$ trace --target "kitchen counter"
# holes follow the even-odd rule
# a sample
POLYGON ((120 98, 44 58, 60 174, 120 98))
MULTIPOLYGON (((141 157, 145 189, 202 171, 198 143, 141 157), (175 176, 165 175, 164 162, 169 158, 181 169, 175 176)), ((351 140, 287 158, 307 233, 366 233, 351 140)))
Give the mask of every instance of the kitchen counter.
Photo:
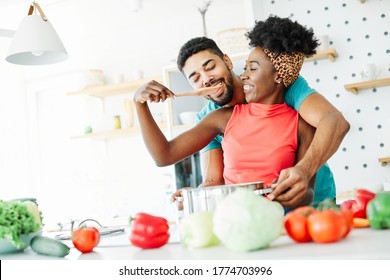
MULTIPOLYGON (((274 260, 290 260, 288 259, 300 260, 305 259, 328 260, 349 259, 347 260, 368 259, 375 260, 379 259, 386 260, 390 260, 390 230, 374 230, 370 228, 353 229, 346 239, 335 243, 319 244, 313 242, 300 244, 295 242, 286 235, 280 237, 270 244, 269 248, 252 252, 244 253, 239 253, 231 251, 221 245, 209 248, 193 249, 184 248, 180 243, 170 243, 158 249, 142 250, 130 245, 128 232, 117 235, 102 238, 100 244, 92 253, 82 254, 71 245, 70 241, 64 242, 72 247, 70 253, 65 259, 74 260, 154 260, 238 260, 255 260, 259 259, 274 260)), ((29 247, 23 252, 14 254, 0 255, 0 259, 5 260, 27 260, 32 259, 36 260, 57 259, 57 258, 40 255, 35 254, 29 247)))

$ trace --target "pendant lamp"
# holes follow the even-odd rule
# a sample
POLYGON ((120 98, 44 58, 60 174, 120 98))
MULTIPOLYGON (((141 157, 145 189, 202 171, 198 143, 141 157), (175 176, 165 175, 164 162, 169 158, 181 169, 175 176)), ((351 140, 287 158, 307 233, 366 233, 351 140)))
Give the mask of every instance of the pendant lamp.
POLYGON ((68 56, 63 44, 53 27, 43 12, 38 3, 34 1, 30 6, 28 14, 21 22, 15 34, 10 46, 6 59, 10 63, 22 65, 43 65, 57 63, 66 60, 68 56), (34 8, 38 11, 40 15, 34 13, 34 8))

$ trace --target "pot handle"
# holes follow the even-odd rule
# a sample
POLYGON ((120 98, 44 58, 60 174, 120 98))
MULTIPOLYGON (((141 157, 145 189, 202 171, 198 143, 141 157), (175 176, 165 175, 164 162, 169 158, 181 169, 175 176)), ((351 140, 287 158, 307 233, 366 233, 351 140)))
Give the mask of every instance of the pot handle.
POLYGON ((255 193, 258 195, 263 195, 271 193, 273 190, 273 188, 266 188, 262 189, 258 189, 254 190, 254 194, 255 193))
POLYGON ((183 203, 184 199, 181 195, 180 197, 176 197, 176 200, 175 200, 178 213, 179 220, 184 217, 184 210, 183 203))

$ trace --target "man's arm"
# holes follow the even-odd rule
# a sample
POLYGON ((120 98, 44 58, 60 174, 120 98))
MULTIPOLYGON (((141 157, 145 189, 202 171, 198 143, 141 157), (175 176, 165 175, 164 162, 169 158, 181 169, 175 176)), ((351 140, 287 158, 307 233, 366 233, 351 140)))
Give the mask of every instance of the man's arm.
POLYGON ((302 118, 311 125, 317 129, 312 142, 303 158, 292 168, 286 169, 282 171, 275 189, 273 193, 269 195, 269 199, 273 199, 292 186, 296 186, 306 188, 310 179, 319 169, 337 150, 349 129, 350 125, 336 108, 321 95, 317 93, 313 93, 305 99, 299 109, 299 113, 302 118))
POLYGON ((328 101, 321 95, 317 93, 314 93, 307 98, 302 104, 299 110, 299 113, 306 122, 316 128, 316 131, 312 142, 303 158, 297 165, 301 167, 311 178, 318 170, 337 150, 350 128, 350 125, 339 111, 328 101))
POLYGON ((223 153, 222 148, 214 148, 216 149, 207 150, 201 154, 201 160, 202 172, 203 182, 198 186, 200 187, 215 186, 220 185, 224 185, 223 171, 224 169, 223 157, 223 153))

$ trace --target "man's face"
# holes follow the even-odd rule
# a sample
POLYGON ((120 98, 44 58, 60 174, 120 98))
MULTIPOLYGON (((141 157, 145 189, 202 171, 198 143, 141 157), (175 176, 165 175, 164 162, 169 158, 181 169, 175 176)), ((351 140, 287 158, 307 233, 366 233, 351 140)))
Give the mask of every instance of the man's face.
POLYGON ((206 50, 195 54, 188 58, 183 67, 183 72, 186 77, 194 88, 199 88, 215 86, 221 83, 223 85, 216 92, 206 97, 222 107, 232 101, 233 95, 233 78, 231 70, 232 66, 230 59, 226 58, 222 59, 218 56, 206 50))

